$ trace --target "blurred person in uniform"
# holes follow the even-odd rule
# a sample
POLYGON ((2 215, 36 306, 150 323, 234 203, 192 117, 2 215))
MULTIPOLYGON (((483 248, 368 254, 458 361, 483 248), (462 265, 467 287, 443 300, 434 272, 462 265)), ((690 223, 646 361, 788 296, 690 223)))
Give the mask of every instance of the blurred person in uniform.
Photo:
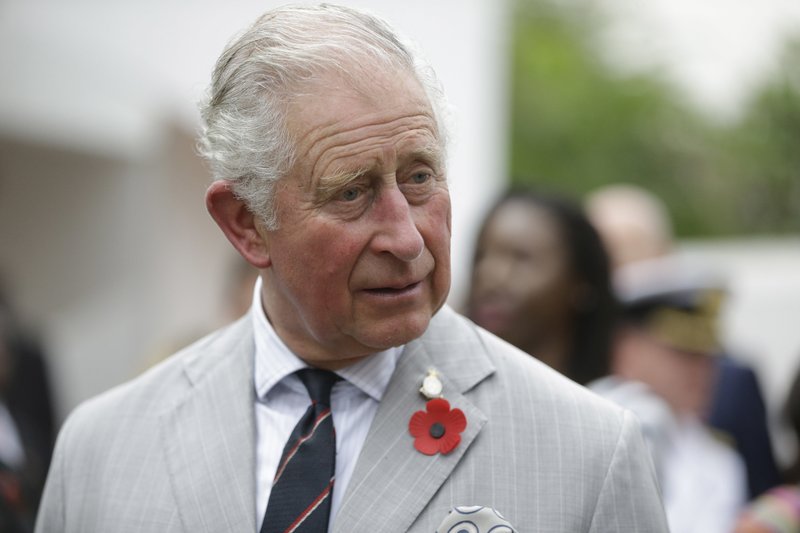
MULTIPOLYGON (((704 415, 708 424, 725 434, 734 444, 744 461, 747 469, 748 495, 751 499, 782 481, 775 458, 770 434, 768 429, 766 408, 757 376, 752 368, 732 357, 723 349, 722 354, 714 359, 717 369, 711 406, 704 415)), ((657 196, 638 186, 627 184, 614 184, 597 189, 586 197, 585 206, 587 214, 603 239, 615 268, 655 258, 667 257, 673 253, 674 243, 671 219, 667 208, 657 196)))
POLYGON ((577 204, 564 197, 521 188, 508 191, 490 209, 479 231, 472 267, 472 277, 465 314, 479 325, 547 364, 578 383, 585 384, 607 374, 616 305, 612 292, 608 259, 599 237, 577 204))
MULTIPOLYGON (((666 402, 673 416, 660 421, 656 458, 670 529, 675 532, 724 533, 731 531, 735 519, 747 499, 746 472, 740 456, 705 424, 705 416, 710 406, 717 370, 716 359, 719 353, 716 325, 723 296, 722 286, 713 275, 674 257, 635 262, 617 270, 615 285, 623 310, 612 359, 612 374, 624 383, 639 383, 666 402)), ((594 386, 594 390, 605 395, 603 388, 594 386)))
POLYGON ((786 398, 782 414, 783 421, 789 426, 795 439, 795 458, 784 474, 785 484, 771 489, 760 496, 747 507, 738 520, 734 533, 800 533, 800 369, 795 375, 786 398))

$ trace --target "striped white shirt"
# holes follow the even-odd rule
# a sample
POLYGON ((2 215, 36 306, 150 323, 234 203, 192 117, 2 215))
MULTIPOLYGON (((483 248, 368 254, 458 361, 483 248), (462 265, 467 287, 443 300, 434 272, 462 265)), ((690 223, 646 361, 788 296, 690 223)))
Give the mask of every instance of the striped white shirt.
MULTIPOLYGON (((257 401, 255 406, 257 438, 256 444, 257 454, 256 504, 257 526, 260 531, 269 498, 274 477, 286 442, 295 426, 311 403, 308 393, 294 372, 308 366, 283 343, 267 319, 261 303, 261 278, 255 284, 253 302, 250 312, 255 332, 255 362, 254 383, 257 401)), ((396 347, 376 354, 336 372, 343 379, 334 386, 331 397, 331 407, 336 435, 336 458, 335 481, 329 526, 330 530, 370 426, 404 347, 396 347)))

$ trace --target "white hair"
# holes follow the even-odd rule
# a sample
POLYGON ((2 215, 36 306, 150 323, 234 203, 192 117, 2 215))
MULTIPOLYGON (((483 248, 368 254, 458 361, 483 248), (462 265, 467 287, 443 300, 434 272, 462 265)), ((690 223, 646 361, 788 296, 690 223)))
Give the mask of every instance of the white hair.
POLYGON ((291 99, 332 71, 354 82, 360 77, 379 68, 408 72, 416 77, 428 96, 436 120, 439 140, 444 151, 446 143, 444 116, 445 103, 443 94, 433 71, 385 22, 372 15, 342 6, 323 4, 318 6, 285 6, 267 12, 225 49, 216 63, 207 98, 200 107, 204 125, 199 144, 200 153, 210 162, 214 180, 231 180, 234 192, 269 229, 277 229, 278 220, 274 198, 275 184, 290 171, 295 162, 294 143, 287 126, 287 109, 291 99))

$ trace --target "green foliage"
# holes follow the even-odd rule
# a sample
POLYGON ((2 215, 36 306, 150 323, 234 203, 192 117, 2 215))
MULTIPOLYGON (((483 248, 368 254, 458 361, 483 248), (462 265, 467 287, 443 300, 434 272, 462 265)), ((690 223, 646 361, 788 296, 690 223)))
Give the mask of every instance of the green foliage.
POLYGON ((800 78, 791 76, 800 76, 800 40, 787 45, 780 71, 785 74, 774 79, 756 95, 743 118, 735 127, 723 133, 719 163, 739 191, 740 199, 738 213, 744 230, 765 229, 777 232, 800 231, 800 89, 800 78))
MULTIPOLYGON (((796 87, 787 81, 766 88, 740 123, 724 128, 715 126, 683 104, 666 82, 653 73, 624 77, 610 69, 596 53, 594 29, 602 22, 594 12, 538 1, 530 0, 518 3, 514 19, 510 171, 512 180, 579 196, 603 184, 624 182, 640 184, 661 196, 672 212, 678 235, 705 235, 750 232, 797 231, 800 211, 800 149, 800 98, 796 87)), ((790 58, 795 72, 800 72, 800 52, 795 51, 790 58)))

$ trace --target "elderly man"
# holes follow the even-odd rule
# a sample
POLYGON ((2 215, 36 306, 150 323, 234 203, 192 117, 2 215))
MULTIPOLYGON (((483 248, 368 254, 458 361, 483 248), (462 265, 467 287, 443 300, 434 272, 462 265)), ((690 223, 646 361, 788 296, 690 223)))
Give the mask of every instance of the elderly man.
POLYGON ((61 431, 37 526, 38 532, 110 532, 246 531, 425 532, 500 527, 539 532, 656 532, 667 530, 652 467, 633 416, 605 402, 462 318, 443 305, 449 289, 450 203, 445 168, 445 143, 437 92, 428 71, 384 22, 346 7, 286 7, 268 12, 223 53, 214 72, 203 144, 216 176, 206 196, 208 210, 239 253, 262 272, 250 313, 238 322, 199 341, 141 377, 81 406, 61 431))

